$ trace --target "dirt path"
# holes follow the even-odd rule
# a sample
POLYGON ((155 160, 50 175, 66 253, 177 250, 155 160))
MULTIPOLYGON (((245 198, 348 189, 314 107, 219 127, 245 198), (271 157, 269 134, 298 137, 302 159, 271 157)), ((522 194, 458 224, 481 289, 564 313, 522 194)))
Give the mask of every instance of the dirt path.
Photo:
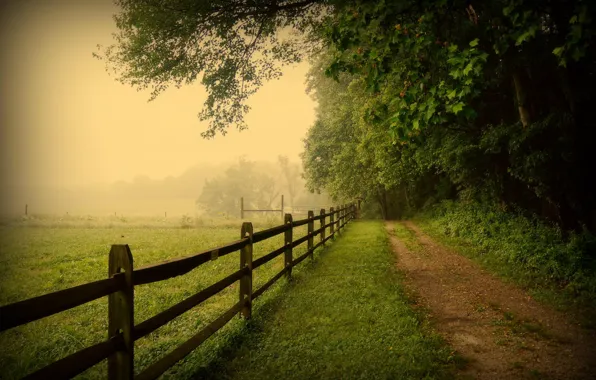
POLYGON ((420 300, 421 305, 429 310, 434 327, 468 363, 460 373, 461 378, 490 379, 596 379, 596 335, 594 331, 583 330, 569 322, 565 315, 536 302, 522 290, 493 276, 468 259, 434 242, 411 222, 387 222, 386 227, 390 235, 392 244, 397 256, 397 265, 406 275, 406 284, 420 300), (418 250, 410 250, 393 233, 395 223, 400 223, 414 232, 422 247, 418 250))

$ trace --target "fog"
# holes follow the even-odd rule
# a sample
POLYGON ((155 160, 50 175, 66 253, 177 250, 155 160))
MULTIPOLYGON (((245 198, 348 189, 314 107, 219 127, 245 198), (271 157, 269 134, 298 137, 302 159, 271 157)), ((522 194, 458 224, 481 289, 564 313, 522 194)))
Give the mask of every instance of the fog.
MULTIPOLYGON (((196 117, 206 97, 205 91, 199 83, 179 89, 171 88, 150 103, 149 92, 140 92, 119 83, 105 71, 104 64, 91 56, 98 44, 109 45, 116 30, 112 16, 117 10, 110 0, 76 1, 37 0, 4 2, 0 11, 1 87, 2 106, 1 110, 0 189, 2 196, 0 214, 22 214, 27 203, 30 213, 111 214, 115 212, 137 214, 185 213, 194 210, 206 179, 215 178, 241 159, 269 164, 272 168, 278 168, 278 155, 287 156, 290 162, 298 163, 305 133, 314 120, 314 103, 305 93, 305 75, 309 65, 301 64, 286 68, 281 79, 267 84, 248 102, 252 109, 247 118, 249 129, 241 132, 231 128, 226 136, 218 136, 213 140, 204 140, 199 136, 208 126, 196 117)), ((279 173, 271 173, 271 177, 279 178, 279 173)), ((282 181, 277 186, 283 191, 282 181)))

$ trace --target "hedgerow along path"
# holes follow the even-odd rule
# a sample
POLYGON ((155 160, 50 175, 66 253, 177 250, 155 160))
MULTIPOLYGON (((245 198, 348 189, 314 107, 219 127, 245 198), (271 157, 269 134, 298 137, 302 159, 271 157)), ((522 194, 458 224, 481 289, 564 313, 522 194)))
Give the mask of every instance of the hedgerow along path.
POLYGON ((419 304, 431 313, 432 324, 437 330, 468 363, 458 374, 461 378, 485 379, 593 379, 596 375, 596 331, 582 329, 567 316, 535 301, 523 290, 492 275, 467 258, 435 242, 414 223, 408 222, 388 222, 386 226, 397 258, 397 267, 406 274, 406 287, 419 298, 419 304))
POLYGON ((395 259, 381 221, 357 221, 348 225, 345 233, 333 244, 324 249, 319 258, 310 264, 310 268, 293 277, 284 296, 268 307, 268 311, 254 316, 245 336, 235 349, 231 350, 214 365, 197 374, 197 378, 230 379, 433 379, 450 378, 457 359, 439 336, 430 331, 419 314, 413 311, 401 284, 402 277, 395 267, 395 259))

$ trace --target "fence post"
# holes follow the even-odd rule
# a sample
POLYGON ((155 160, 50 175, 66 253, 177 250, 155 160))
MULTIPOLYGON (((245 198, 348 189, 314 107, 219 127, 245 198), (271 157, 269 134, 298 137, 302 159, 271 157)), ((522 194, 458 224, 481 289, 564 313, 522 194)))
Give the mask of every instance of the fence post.
MULTIPOLYGON (((286 275, 288 280, 291 280, 291 274, 292 268, 291 270, 292 260, 292 243, 293 227, 292 227, 285 231, 285 247, 286 245, 285 254, 285 268, 291 267, 287 271, 286 275)), ((284 224, 292 224, 293 220, 291 214, 285 214, 284 224)))
POLYGON ((325 225, 325 219, 324 215, 325 213, 325 209, 321 209, 320 212, 321 220, 320 218, 320 223, 321 233, 320 232, 321 243, 325 238, 325 229, 323 228, 325 225))
POLYGON ((108 358, 108 378, 111 380, 128 380, 133 379, 134 373, 134 339, 133 335, 134 317, 134 294, 132 278, 133 268, 133 260, 131 252, 128 245, 112 245, 109 255, 109 277, 121 272, 125 274, 125 280, 123 288, 108 296, 108 339, 121 333, 123 338, 124 344, 121 349, 108 358))
POLYGON ((338 229, 337 227, 338 233, 341 232, 342 213, 342 208, 341 204, 337 206, 338 212, 338 219, 337 217, 338 225, 338 229))
POLYGON ((330 225, 331 223, 330 230, 330 236, 334 236, 334 230, 335 232, 334 223, 334 219, 335 221, 334 214, 334 207, 331 207, 330 210, 331 215, 330 216, 330 225))
POLYGON ((244 219, 244 206, 243 197, 241 197, 240 200, 241 217, 241 219, 244 219))
POLYGON ((281 214, 282 220, 284 220, 285 222, 284 215, 284 196, 282 193, 281 198, 281 214))
POLYGON ((311 261, 314 257, 314 249, 313 251, 314 241, 313 233, 314 231, 314 213, 312 210, 308 211, 308 232, 309 236, 307 244, 308 244, 308 249, 310 252, 311 261))
POLYGON ((349 217, 349 204, 344 204, 344 223, 346 223, 349 217))
POLYGON ((249 237, 249 244, 242 248, 240 254, 240 269, 248 268, 248 272, 240 280, 240 301, 245 300, 247 301, 241 311, 241 316, 245 319, 250 319, 252 310, 252 271, 253 263, 252 265, 253 249, 253 227, 251 222, 243 222, 241 229, 241 238, 249 237))

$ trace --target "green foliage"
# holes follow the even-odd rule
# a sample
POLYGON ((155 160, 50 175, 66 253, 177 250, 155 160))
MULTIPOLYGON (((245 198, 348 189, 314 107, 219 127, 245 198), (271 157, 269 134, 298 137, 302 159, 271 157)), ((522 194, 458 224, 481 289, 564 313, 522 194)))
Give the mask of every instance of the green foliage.
POLYGON ((409 216, 422 207, 446 198, 501 203, 509 207, 519 207, 556 223, 566 230, 579 230, 583 224, 596 229, 596 183, 586 169, 596 165, 590 142, 596 135, 591 126, 595 81, 593 6, 584 1, 538 3, 521 0, 488 1, 483 3, 402 0, 395 2, 355 1, 336 9, 332 21, 321 37, 328 44, 315 62, 309 83, 320 106, 318 118, 306 140, 304 162, 308 182, 313 189, 325 188, 333 194, 357 195, 379 202, 385 218, 409 216), (561 68, 559 64, 565 49, 561 46, 582 46, 570 68, 561 68), (334 79, 336 84, 325 83, 322 72, 334 79), (582 33, 575 32, 577 23, 581 23, 582 33))
POLYGON ((181 0, 174 2, 135 0, 116 0, 119 12, 114 18, 118 28, 113 45, 103 48, 95 56, 105 61, 107 70, 116 74, 119 80, 140 90, 151 89, 151 101, 171 85, 180 86, 200 80, 207 90, 208 96, 200 115, 201 120, 209 120, 210 124, 203 137, 212 138, 218 133, 225 134, 230 125, 245 129, 244 115, 250 110, 246 101, 264 82, 281 76, 281 66, 300 61, 309 47, 305 47, 304 40, 316 27, 320 18, 322 7, 317 0, 297 2, 292 1, 258 2, 242 0, 223 0, 207 1, 181 0), (301 31, 299 35, 288 34, 281 36, 277 31, 284 28, 301 31))
POLYGON ((554 286, 573 298, 585 299, 596 303, 596 236, 585 230, 579 233, 573 232, 565 234, 558 226, 546 224, 535 217, 529 217, 519 212, 505 212, 497 207, 479 203, 443 202, 426 211, 424 218, 433 228, 447 236, 454 237, 475 247, 480 260, 494 263, 498 267, 505 268, 529 279, 532 284, 543 286, 554 286))

